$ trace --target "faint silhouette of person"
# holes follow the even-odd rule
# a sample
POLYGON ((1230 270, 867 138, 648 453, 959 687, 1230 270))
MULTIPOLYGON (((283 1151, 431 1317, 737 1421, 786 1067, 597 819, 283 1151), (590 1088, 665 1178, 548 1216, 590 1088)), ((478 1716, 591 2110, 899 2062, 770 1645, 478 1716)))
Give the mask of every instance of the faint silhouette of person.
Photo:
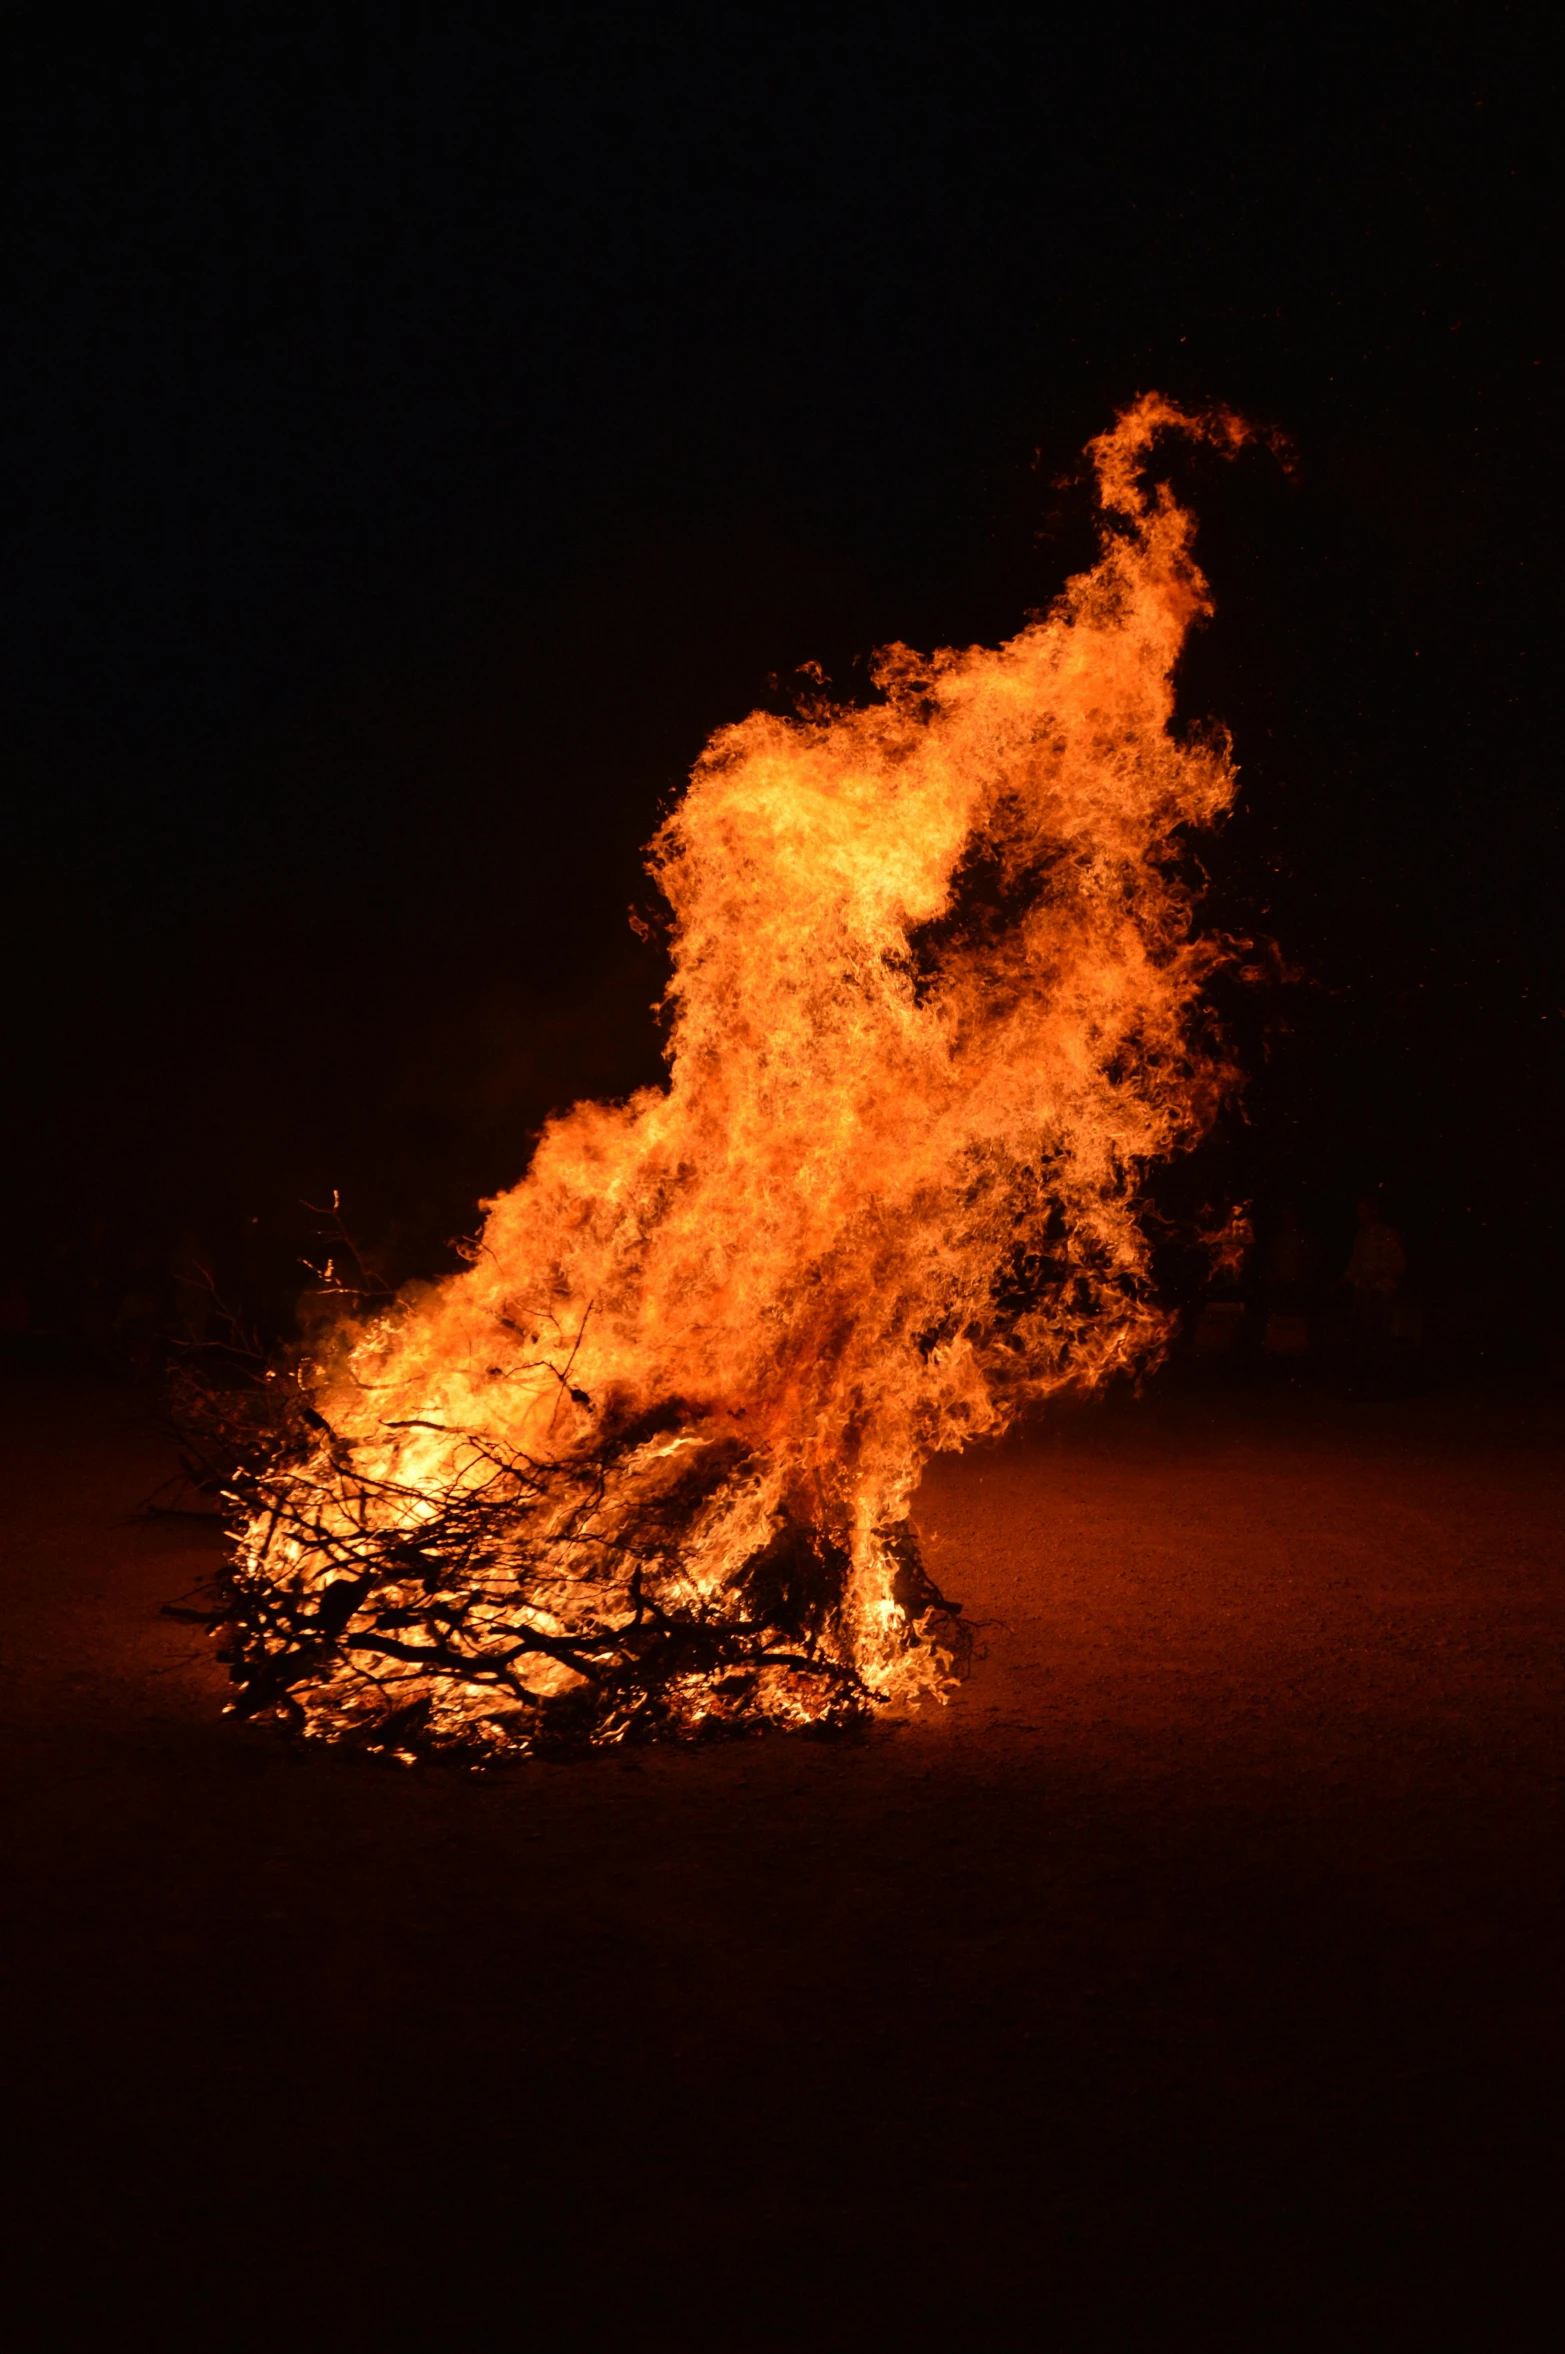
POLYGON ((1388 1358, 1397 1334, 1397 1308, 1407 1270, 1407 1255, 1401 1234, 1383 1217, 1377 1199, 1366 1195, 1356 1205, 1357 1226, 1348 1265, 1341 1280, 1351 1297, 1353 1336, 1359 1356, 1372 1366, 1388 1358))
POLYGON ((76 1323, 83 1346, 92 1361, 106 1370, 114 1363, 113 1330, 118 1288, 115 1281, 114 1260, 105 1219, 97 1216, 89 1221, 80 1244, 72 1249, 76 1323))
POLYGON ((1265 1257, 1266 1288, 1269 1305, 1289 1312, 1304 1309, 1319 1286, 1323 1255, 1318 1237, 1304 1227, 1294 1200, 1285 1200, 1265 1257))
POLYGON ((156 1263, 151 1253, 143 1247, 134 1252, 128 1282, 115 1307, 111 1328, 113 1342, 120 1364, 137 1376, 151 1372, 156 1360, 161 1303, 159 1294, 156 1263))
POLYGON ((1407 1257, 1401 1234, 1382 1217, 1378 1202, 1372 1197, 1363 1197, 1356 1206, 1357 1229, 1344 1279, 1360 1304, 1374 1301, 1387 1304, 1394 1298, 1407 1273, 1407 1257))
POLYGON ((214 1288, 210 1272, 210 1256, 195 1233, 187 1230, 181 1234, 170 1256, 169 1271, 172 1281, 171 1333, 175 1339, 198 1347, 206 1338, 214 1308, 214 1288))
POLYGON ((1315 1340, 1314 1317, 1323 1265, 1323 1252, 1318 1238, 1304 1227, 1294 1200, 1284 1200, 1262 1260, 1262 1287, 1265 1309, 1262 1344, 1270 1359, 1301 1360, 1310 1357, 1315 1340))

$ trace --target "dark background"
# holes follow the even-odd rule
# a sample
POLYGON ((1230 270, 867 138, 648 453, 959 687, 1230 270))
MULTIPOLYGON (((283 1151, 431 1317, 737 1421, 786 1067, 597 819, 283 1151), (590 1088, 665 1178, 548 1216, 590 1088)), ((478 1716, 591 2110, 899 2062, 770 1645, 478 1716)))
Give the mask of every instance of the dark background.
POLYGON ((85 1285, 167 1285, 170 1254, 199 1244, 231 1294, 283 1329, 307 1214, 334 1186, 393 1279, 436 1267, 481 1193, 514 1180, 549 1108, 656 1073, 658 960, 627 928, 643 844, 711 728, 779 695, 808 658, 853 693, 874 645, 996 639, 1092 552, 1081 446, 1139 389, 1228 403, 1290 437, 1297 466, 1174 458, 1220 607, 1183 673, 1184 708, 1229 722, 1243 769, 1240 811, 1206 857, 1212 921, 1275 938, 1297 978, 1231 1007, 1253 1084, 1186 1191, 1302 1197, 1339 1265, 1357 1192, 1382 1186, 1424 1292, 1471 1349, 1542 1361, 1560 1289, 1560 835, 1545 681, 1555 641, 1556 383, 1545 158, 1558 111, 1544 12, 1509 7, 1122 15, 911 6, 775 12, 320 5, 6 15, 5 1099, 4 1251, 14 1315, 68 1330, 85 1285))
POLYGON ((1558 85, 1541 9, 1017 11, 226 8, 85 11, 3 10, 5 1026, 0 1285, 24 1374, 0 1360, 3 1886, 23 1933, 0 1942, 18 2171, 6 2296, 26 2346, 695 2349, 1417 2350, 1552 2347, 1559 2337, 1561 1405, 1532 1379, 1561 1328, 1558 841, 1547 673, 1557 636, 1556 267, 1544 236, 1558 85), (433 1267, 552 1105, 656 1073, 658 957, 627 929, 642 844, 708 734, 818 661, 851 693, 875 644, 1000 637, 1092 552, 1081 445, 1142 388, 1227 402, 1291 437, 1297 467, 1175 455, 1220 607, 1183 673, 1184 711, 1227 719, 1243 766, 1241 806, 1207 858, 1212 923, 1276 939, 1295 980, 1228 992, 1249 1102, 1174 1186, 1184 1207, 1296 1193, 1340 1269, 1357 1192, 1383 1186, 1427 1314, 1434 1395, 1374 1396, 1323 1380, 1164 1383, 934 1465, 918 1496, 920 1539, 981 1640, 954 1704, 848 1747, 777 1740, 467 1775, 307 1751, 218 1713, 229 1687, 200 1627, 159 1613, 219 1562, 214 1524, 132 1505, 179 1492, 151 1385, 77 1377, 84 1348, 123 1373, 196 1246, 274 1338, 289 1328, 309 1213, 334 1184, 391 1279, 433 1267))

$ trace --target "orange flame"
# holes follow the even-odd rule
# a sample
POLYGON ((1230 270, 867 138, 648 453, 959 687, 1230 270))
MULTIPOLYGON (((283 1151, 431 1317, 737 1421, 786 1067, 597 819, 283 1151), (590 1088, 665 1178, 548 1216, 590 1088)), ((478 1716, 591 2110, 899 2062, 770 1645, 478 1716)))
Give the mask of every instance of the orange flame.
MULTIPOLYGON (((780 1526, 819 1530, 850 1566, 826 1640, 880 1701, 911 1700, 942 1681, 899 1580, 897 1534, 928 1456, 1001 1431, 1024 1404, 1149 1361, 1167 1329, 1150 1291, 1139 1191, 1147 1165, 1195 1138, 1231 1075, 1197 1044, 1193 1014, 1217 952, 1193 935, 1191 898, 1175 864, 1184 829, 1217 820, 1235 790, 1226 738, 1173 736, 1172 671, 1190 626, 1210 609, 1185 510, 1142 479, 1154 437, 1169 428, 1234 447, 1247 430, 1228 415, 1194 417, 1147 395, 1090 446, 1105 515, 1100 560, 1008 644, 922 655, 896 644, 877 657, 875 704, 752 716, 715 734, 650 855, 673 915, 668 1083, 617 1104, 583 1103, 550 1124, 523 1181, 493 1202, 472 1264, 405 1311, 355 1329, 313 1393, 327 1425, 311 1476, 331 1467, 335 1511, 420 1525, 425 1499, 483 1486, 502 1446, 530 1464, 589 1464, 609 1430, 625 1433, 614 1492, 562 1503, 506 1623, 568 1631, 652 1575, 719 1616, 780 1526)), ((240 1549, 245 1576, 306 1586, 327 1576, 327 1555, 258 1514, 240 1549)), ((396 1689, 421 1695, 448 1728, 477 1718, 503 1743, 492 1697, 406 1660, 396 1689)), ((298 1698, 322 1732, 362 1716, 362 1661, 316 1668, 298 1698)), ((765 1672, 746 1704, 764 1717, 809 1716, 810 1692, 785 1665, 765 1672)), ((568 1690, 578 1670, 542 1654, 527 1667, 532 1694, 568 1690)), ((686 1697, 690 1722, 720 1706, 699 1674, 686 1697)))

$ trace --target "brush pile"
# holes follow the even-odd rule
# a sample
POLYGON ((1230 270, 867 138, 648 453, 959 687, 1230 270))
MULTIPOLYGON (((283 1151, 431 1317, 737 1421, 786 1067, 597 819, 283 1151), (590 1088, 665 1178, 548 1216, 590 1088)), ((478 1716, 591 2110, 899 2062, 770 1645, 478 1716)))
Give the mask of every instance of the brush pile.
MULTIPOLYGON (((592 1448, 553 1458, 520 1452, 491 1431, 441 1432, 453 1469, 442 1492, 366 1470, 287 1369, 176 1371, 175 1403, 189 1477, 219 1494, 237 1540, 207 1617, 221 1623, 238 1713, 404 1757, 440 1751, 474 1757, 553 1753, 647 1738, 693 1740, 775 1724, 833 1732, 867 1721, 877 1696, 856 1666, 844 1619, 851 1557, 832 1533, 779 1510, 740 1571, 712 1594, 689 1568, 710 1533, 761 1481, 747 1444, 675 1404, 598 1435, 592 1448)), ((923 1568, 910 1527, 882 1531, 909 1646, 926 1651, 932 1681, 949 1682, 963 1671, 971 1638, 923 1568)))

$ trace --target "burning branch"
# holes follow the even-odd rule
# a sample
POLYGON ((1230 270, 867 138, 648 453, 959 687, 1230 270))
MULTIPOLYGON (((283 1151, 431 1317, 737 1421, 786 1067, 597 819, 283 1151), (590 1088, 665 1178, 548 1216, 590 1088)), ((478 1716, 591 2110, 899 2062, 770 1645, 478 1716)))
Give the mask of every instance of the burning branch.
MULTIPOLYGON (((782 1521, 723 1591, 706 1594, 683 1555, 719 1488, 754 1471, 738 1447, 694 1448, 652 1502, 644 1475, 647 1454, 678 1455, 677 1416, 618 1430, 597 1450, 562 1464, 515 1449, 496 1434, 413 1420, 394 1427, 430 1429, 462 1443, 456 1472, 442 1490, 376 1477, 295 1386, 273 1380, 236 1407, 219 1392, 186 1393, 186 1421, 213 1418, 207 1441, 239 1453, 226 1498, 250 1533, 251 1549, 226 1575, 210 1618, 225 1624, 240 1714, 270 1713, 299 1729, 395 1750, 425 1746, 479 1755, 658 1737, 692 1738, 762 1720, 842 1727, 868 1715, 874 1696, 845 1650, 841 1620, 850 1562, 814 1529, 782 1521)), ((907 1531, 896 1534, 901 1607, 955 1667, 966 1655, 957 1612, 929 1581, 907 1531)))

